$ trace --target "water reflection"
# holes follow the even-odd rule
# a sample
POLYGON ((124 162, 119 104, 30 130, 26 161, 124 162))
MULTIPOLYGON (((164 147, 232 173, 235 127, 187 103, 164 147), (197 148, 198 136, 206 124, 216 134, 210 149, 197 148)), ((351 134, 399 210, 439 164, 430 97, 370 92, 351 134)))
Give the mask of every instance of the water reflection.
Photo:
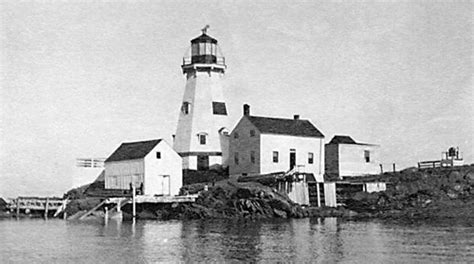
POLYGON ((406 226, 373 222, 348 222, 333 218, 320 219, 269 220, 263 221, 233 220, 185 221, 137 221, 135 225, 130 222, 69 222, 58 220, 44 221, 40 220, 0 221, 0 259, 7 263, 11 262, 112 263, 198 262, 226 262, 232 261, 253 262, 351 262, 361 263, 410 262, 474 262, 474 229, 469 227, 406 226))

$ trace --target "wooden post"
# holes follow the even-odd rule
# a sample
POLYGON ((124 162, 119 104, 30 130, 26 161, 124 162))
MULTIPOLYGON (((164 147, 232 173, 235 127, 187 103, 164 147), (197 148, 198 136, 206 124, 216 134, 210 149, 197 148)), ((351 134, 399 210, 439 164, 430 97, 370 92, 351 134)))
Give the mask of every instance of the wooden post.
POLYGON ((106 224, 107 224, 109 216, 108 209, 107 207, 103 208, 105 209, 104 218, 106 224))
POLYGON ((20 199, 21 198, 17 197, 16 202, 16 217, 19 218, 20 212, 20 199))
POLYGON ((393 163, 393 172, 396 172, 396 165, 397 164, 393 163))
POLYGON ((317 203, 318 207, 321 207, 320 190, 320 187, 319 189, 320 183, 318 182, 316 183, 317 189, 317 203))
POLYGON ((135 193, 136 189, 135 184, 132 184, 132 215, 133 221, 135 221, 136 213, 136 195, 135 193))
POLYGON ((49 202, 49 197, 47 197, 45 203, 45 209, 44 218, 46 219, 48 218, 49 202))

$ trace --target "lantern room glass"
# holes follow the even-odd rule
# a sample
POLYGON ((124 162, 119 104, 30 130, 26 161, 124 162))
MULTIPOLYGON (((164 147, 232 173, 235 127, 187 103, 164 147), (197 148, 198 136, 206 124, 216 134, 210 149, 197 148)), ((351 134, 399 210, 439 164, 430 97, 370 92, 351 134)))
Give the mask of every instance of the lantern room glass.
POLYGON ((199 47, 197 43, 196 44, 192 44, 192 54, 190 55, 195 56, 199 55, 199 47))

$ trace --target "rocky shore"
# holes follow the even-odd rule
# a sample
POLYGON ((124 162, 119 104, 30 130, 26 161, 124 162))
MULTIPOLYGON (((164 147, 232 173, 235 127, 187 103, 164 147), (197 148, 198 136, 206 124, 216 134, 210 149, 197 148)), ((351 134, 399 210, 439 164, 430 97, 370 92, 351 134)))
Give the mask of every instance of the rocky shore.
POLYGON ((390 220, 414 222, 419 221, 427 221, 457 223, 461 223, 474 226, 474 166, 465 166, 457 168, 443 168, 419 170, 415 169, 407 170, 396 173, 389 173, 379 176, 373 179, 387 182, 388 188, 386 192, 372 193, 366 193, 362 192, 356 193, 349 199, 345 203, 345 207, 356 212, 358 219, 373 218, 390 220))
POLYGON ((294 203, 286 196, 273 190, 272 188, 256 183, 241 183, 225 181, 205 191, 201 192, 195 204, 182 204, 166 212, 169 218, 182 218, 191 219, 214 218, 250 218, 254 219, 265 218, 292 218, 315 217, 326 217, 330 216, 341 217, 350 216, 354 213, 344 208, 326 208, 304 207, 294 203))
MULTIPOLYGON (((269 218, 335 217, 340 217, 354 220, 377 219, 412 222, 421 221, 443 221, 452 223, 457 222, 474 226, 474 170, 474 165, 455 168, 445 169, 441 168, 424 170, 410 169, 399 172, 361 178, 357 180, 364 181, 382 181, 387 183, 387 191, 376 193, 357 192, 349 195, 342 205, 336 208, 322 207, 303 207, 292 202, 287 196, 276 191, 270 187, 254 182, 236 182, 225 180, 219 182, 205 190, 202 183, 186 185, 181 190, 185 193, 200 193, 195 203, 159 205, 155 204, 138 204, 137 209, 137 219, 155 219, 159 220, 176 219, 242 218, 258 219, 269 218)), ((68 206, 67 211, 68 215, 72 215, 76 212, 90 209, 100 202, 101 198, 84 198, 73 200, 68 206)), ((123 209, 125 218, 130 217, 131 205, 126 205, 123 209)))
MULTIPOLYGON (((204 184, 195 184, 184 186, 183 189, 186 193, 200 193, 195 203, 167 204, 141 204, 137 205, 137 219, 144 219, 168 220, 173 219, 203 219, 242 218, 258 219, 271 218, 292 218, 315 217, 346 217, 353 216, 355 213, 342 207, 338 208, 333 208, 325 207, 321 208, 309 207, 303 207, 291 201, 287 196, 277 192, 271 188, 254 182, 240 183, 225 180, 217 183, 205 191, 204 184)), ((94 198, 74 199, 68 206, 67 210, 68 215, 73 215, 78 212, 89 210, 99 203, 101 199, 94 198)), ((131 204, 123 206, 124 218, 130 218, 131 204)))

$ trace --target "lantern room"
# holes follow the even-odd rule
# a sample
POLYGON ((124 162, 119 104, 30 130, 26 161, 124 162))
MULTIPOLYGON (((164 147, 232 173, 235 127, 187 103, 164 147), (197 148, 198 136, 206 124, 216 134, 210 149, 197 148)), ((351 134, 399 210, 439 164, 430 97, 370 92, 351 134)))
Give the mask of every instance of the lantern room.
POLYGON ((204 27, 202 30, 202 34, 198 37, 191 40, 191 46, 186 53, 188 53, 184 56, 182 66, 184 74, 191 71, 189 70, 207 71, 211 70, 212 71, 223 72, 226 67, 225 63, 225 59, 220 51, 217 40, 206 34, 209 26, 204 27))
POLYGON ((191 41, 191 63, 217 63, 217 40, 211 37, 204 33, 202 35, 192 40, 191 41))

